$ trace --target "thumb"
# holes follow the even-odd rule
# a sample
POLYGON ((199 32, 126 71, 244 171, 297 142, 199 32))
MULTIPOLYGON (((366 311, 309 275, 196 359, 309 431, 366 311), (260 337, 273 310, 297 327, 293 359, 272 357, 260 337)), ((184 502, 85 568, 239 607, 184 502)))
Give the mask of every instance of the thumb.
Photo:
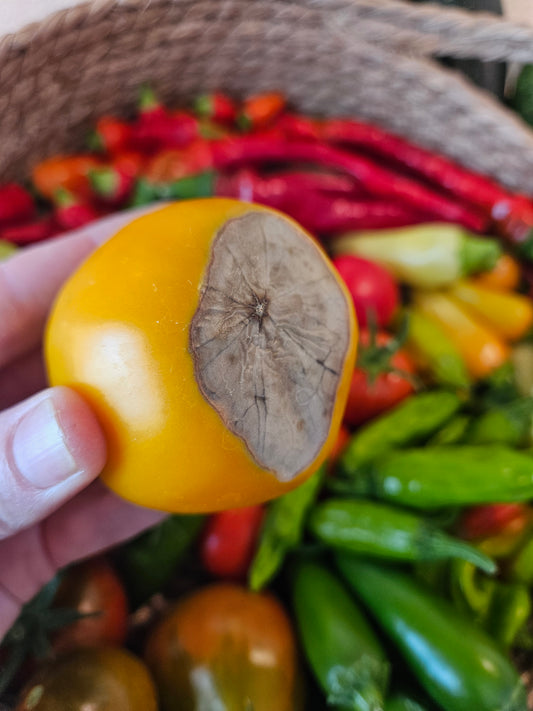
POLYGON ((99 474, 105 462, 106 451, 105 440, 95 416, 80 395, 65 386, 47 389, 0 414, 0 538, 6 537, 43 519, 86 486, 99 474))

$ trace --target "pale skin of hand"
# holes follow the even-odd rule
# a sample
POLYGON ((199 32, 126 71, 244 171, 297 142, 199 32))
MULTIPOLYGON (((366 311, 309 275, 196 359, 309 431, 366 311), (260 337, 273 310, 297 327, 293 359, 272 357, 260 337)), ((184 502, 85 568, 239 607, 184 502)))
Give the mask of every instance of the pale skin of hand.
POLYGON ((43 329, 52 301, 65 279, 93 250, 140 212, 118 214, 72 233, 24 250, 0 264, 0 639, 4 636, 26 602, 64 566, 110 548, 158 522, 162 513, 131 505, 110 492, 97 478, 106 460, 105 439, 97 419, 85 401, 70 388, 47 388, 42 352, 43 329))

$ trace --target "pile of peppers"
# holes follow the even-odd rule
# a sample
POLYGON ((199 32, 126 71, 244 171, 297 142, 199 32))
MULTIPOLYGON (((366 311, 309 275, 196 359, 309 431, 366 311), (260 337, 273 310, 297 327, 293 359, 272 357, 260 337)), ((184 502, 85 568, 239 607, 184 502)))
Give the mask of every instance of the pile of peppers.
MULTIPOLYGON (((127 593, 131 624, 119 642, 141 655, 151 625, 165 615, 168 604, 223 580, 252 596, 271 592, 289 615, 308 693, 291 708, 384 711, 526 711, 527 695, 516 660, 533 660, 533 340, 533 203, 530 197, 511 193, 498 183, 371 124, 351 118, 324 119, 294 113, 280 92, 257 94, 239 102, 220 92, 199 96, 191 108, 171 109, 159 101, 151 89, 143 86, 136 116, 99 118, 82 153, 51 157, 36 165, 27 185, 0 185, 0 259, 25 246, 81 226, 114 211, 157 201, 222 196, 264 204, 287 213, 318 238, 345 279, 364 330, 349 408, 361 407, 355 377, 364 378, 368 397, 389 378, 402 378, 406 387, 396 400, 347 417, 329 461, 299 488, 267 505, 203 516, 174 516, 108 556, 127 593), (371 263, 386 272, 397 294, 384 320, 359 302, 350 262, 371 263), (401 352, 403 369, 394 360, 401 352)), ((29 651, 42 608, 30 604, 0 648, 17 654, 23 638, 29 651)), ((152 668, 163 711, 178 707, 163 668, 152 668)), ((208 708, 199 686, 183 683, 190 709, 208 708)), ((20 678, 0 676, 0 687, 7 697, 20 689, 20 678)), ((243 696, 240 706, 215 706, 233 711, 263 707, 243 696)))

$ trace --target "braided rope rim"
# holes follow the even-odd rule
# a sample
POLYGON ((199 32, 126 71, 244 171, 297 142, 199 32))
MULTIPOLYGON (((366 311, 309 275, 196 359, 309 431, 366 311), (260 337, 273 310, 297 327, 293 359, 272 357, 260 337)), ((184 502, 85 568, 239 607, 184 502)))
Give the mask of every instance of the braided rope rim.
MULTIPOLYGON (((0 179, 25 177, 36 160, 53 153, 79 149, 87 129, 98 115, 110 112, 128 114, 134 107, 139 83, 151 81, 164 100, 183 104, 200 92, 220 88, 238 96, 257 90, 277 88, 284 90, 295 107, 314 113, 356 115, 377 122, 425 145, 443 152, 480 171, 493 175, 509 186, 531 194, 530 177, 533 161, 533 134, 495 100, 425 57, 400 50, 414 30, 402 26, 399 30, 383 21, 384 13, 397 12, 404 3, 393 0, 215 0, 98 0, 52 14, 48 19, 0 39, 0 144, 0 179), (373 45, 369 27, 389 40, 373 45)), ((440 24, 451 22, 449 9, 440 24)), ((498 28, 509 23, 490 19, 498 28)), ((467 24, 472 22, 472 13, 467 13, 467 24)), ((421 33, 421 47, 427 39, 421 33)))

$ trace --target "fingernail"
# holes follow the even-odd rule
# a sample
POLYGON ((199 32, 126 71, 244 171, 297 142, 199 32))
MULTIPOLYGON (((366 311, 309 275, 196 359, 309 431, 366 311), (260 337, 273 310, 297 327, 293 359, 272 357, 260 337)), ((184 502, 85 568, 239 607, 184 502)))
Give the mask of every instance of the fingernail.
POLYGON ((23 416, 16 427, 13 439, 13 456, 15 465, 22 476, 35 487, 45 489, 60 483, 79 471, 76 462, 66 444, 62 429, 58 421, 57 413, 51 398, 44 398, 23 416))

